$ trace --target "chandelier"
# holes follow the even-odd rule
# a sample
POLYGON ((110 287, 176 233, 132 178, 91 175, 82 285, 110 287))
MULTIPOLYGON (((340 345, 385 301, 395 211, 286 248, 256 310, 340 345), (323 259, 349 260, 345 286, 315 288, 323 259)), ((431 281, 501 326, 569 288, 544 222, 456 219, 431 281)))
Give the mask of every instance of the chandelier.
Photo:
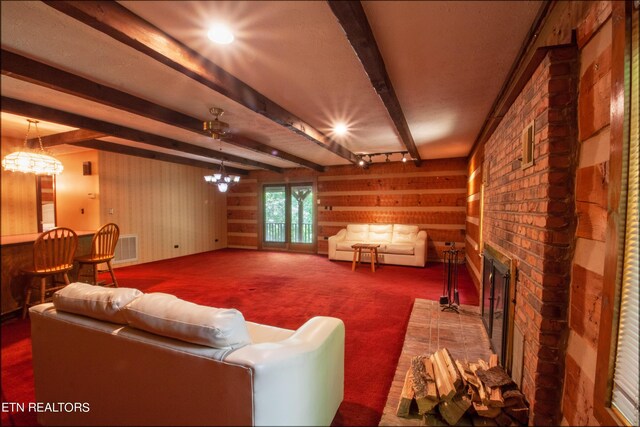
POLYGON ((33 173, 37 175, 57 175, 63 171, 63 166, 61 162, 50 155, 45 150, 39 132, 37 120, 27 119, 28 123, 27 132, 25 137, 23 150, 9 154, 2 161, 2 165, 5 170, 14 172, 33 173), (28 148, 28 139, 32 123, 34 125, 39 144, 39 150, 28 148))
POLYGON ((212 175, 208 175, 204 177, 205 181, 213 184, 217 184, 218 190, 224 193, 228 190, 229 186, 233 185, 240 181, 240 176, 234 175, 230 175, 226 174, 224 166, 224 160, 221 163, 219 172, 212 175))

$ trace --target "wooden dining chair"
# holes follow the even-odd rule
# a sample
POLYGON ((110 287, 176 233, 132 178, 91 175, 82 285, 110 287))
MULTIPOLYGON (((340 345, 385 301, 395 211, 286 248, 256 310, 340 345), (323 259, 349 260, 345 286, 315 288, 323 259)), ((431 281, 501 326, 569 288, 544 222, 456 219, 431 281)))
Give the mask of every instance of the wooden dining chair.
POLYGON ((33 305, 31 298, 34 290, 38 291, 40 296, 39 303, 44 303, 47 296, 69 284, 68 272, 73 268, 73 262, 78 243, 78 237, 73 230, 63 227, 57 227, 45 232, 41 233, 35 241, 33 247, 33 267, 21 270, 25 274, 32 277, 27 286, 22 315, 24 319, 29 306, 33 305), (58 275, 62 275, 63 281, 55 280, 58 275), (51 279, 51 286, 47 286, 47 279, 51 279), (40 281, 32 280, 36 278, 40 281))
POLYGON ((92 265, 91 276, 91 284, 98 285, 99 264, 107 264, 107 270, 110 274, 113 283, 107 285, 118 287, 117 281, 114 274, 111 262, 115 255, 115 250, 119 237, 119 227, 113 223, 108 223, 100 228, 93 237, 91 247, 91 254, 76 257, 75 260, 79 263, 78 272, 78 281, 81 276, 88 277, 89 273, 83 273, 81 268, 85 265, 92 265))

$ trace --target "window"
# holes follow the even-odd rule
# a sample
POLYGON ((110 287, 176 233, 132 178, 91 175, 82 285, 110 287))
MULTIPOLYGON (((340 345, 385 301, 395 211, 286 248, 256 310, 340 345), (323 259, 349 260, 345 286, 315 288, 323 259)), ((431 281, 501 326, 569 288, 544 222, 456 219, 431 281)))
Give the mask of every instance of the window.
POLYGON ((315 244, 314 204, 313 185, 309 183, 299 183, 295 184, 268 184, 263 187, 263 247, 272 247, 308 251, 313 249, 309 246, 315 244))
POLYGON ((638 57, 638 11, 633 24, 633 36, 635 48, 633 53, 631 83, 630 141, 629 148, 626 222, 620 308, 612 393, 612 407, 631 425, 639 425, 639 387, 640 377, 638 364, 639 322, 638 318, 640 314, 639 303, 640 292, 638 279, 640 252, 639 177, 639 137, 638 124, 640 117, 638 106, 640 101, 638 87, 639 82, 638 57))

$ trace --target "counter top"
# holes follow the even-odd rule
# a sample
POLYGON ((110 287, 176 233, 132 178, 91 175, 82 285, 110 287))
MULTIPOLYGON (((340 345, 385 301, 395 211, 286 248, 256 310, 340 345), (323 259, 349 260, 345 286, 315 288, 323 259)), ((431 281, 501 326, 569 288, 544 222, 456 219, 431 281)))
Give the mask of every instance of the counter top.
MULTIPOLYGON (((26 243, 31 243, 35 241, 41 233, 29 233, 31 234, 12 235, 4 236, 0 236, 0 246, 6 246, 19 244, 26 243)), ((78 236, 78 237, 82 236, 91 235, 95 234, 95 230, 89 231, 84 230, 82 231, 74 230, 78 236)))

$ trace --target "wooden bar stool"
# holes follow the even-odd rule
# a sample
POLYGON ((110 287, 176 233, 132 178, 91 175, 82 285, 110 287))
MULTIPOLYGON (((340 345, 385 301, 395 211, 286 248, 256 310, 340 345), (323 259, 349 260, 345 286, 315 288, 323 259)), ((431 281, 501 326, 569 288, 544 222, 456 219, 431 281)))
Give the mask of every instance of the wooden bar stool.
POLYGON ((38 303, 45 303, 46 294, 52 293, 64 287, 70 283, 68 273, 73 267, 73 260, 78 244, 78 238, 75 232, 69 228, 59 227, 50 230, 39 235, 35 241, 33 248, 33 268, 23 269, 23 273, 33 277, 27 287, 23 308, 22 317, 25 318, 29 306, 34 305, 31 301, 32 293, 34 289, 40 292, 40 299, 38 303), (55 275, 62 275, 63 282, 56 281, 55 275), (47 278, 51 278, 51 286, 47 288, 47 278), (34 283, 33 278, 40 278, 38 284, 34 283))
POLYGON ((103 263, 107 264, 107 270, 110 274, 112 281, 111 285, 118 287, 117 281, 114 274, 111 262, 115 255, 115 248, 119 238, 119 227, 113 223, 108 223, 100 228, 93 237, 92 241, 90 254, 76 257, 75 260, 79 263, 78 272, 78 281, 81 276, 90 277, 87 273, 82 274, 82 267, 85 265, 92 265, 91 284, 98 285, 98 265, 103 263))

